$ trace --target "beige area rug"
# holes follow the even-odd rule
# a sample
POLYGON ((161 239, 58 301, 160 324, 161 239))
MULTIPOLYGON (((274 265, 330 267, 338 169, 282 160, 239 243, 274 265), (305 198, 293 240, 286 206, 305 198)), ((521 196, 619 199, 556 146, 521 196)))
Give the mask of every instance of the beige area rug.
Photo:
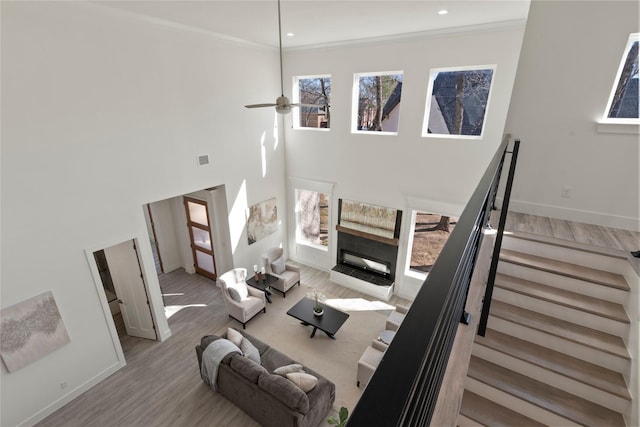
MULTIPOLYGON (((245 331, 329 379, 336 385, 336 399, 334 405, 336 411, 343 405, 352 411, 361 395, 362 390, 356 386, 357 363, 365 349, 384 329, 386 318, 385 312, 373 311, 346 311, 350 316, 335 335, 335 340, 331 339, 323 332, 318 329, 314 338, 310 338, 313 327, 303 325, 296 319, 286 314, 289 309, 308 293, 310 288, 303 285, 292 288, 285 298, 275 292, 271 297, 273 304, 267 304, 267 314, 259 314, 246 325, 245 331)), ((241 330, 241 324, 235 321, 231 321, 231 326, 241 330)), ((327 294, 328 299, 333 297, 327 294)))

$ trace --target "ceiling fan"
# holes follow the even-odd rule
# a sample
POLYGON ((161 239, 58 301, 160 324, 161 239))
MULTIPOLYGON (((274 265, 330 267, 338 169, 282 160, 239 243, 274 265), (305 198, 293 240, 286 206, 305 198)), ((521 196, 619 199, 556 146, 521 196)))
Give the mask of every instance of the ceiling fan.
POLYGON ((291 110, 292 107, 300 106, 300 104, 292 104, 289 99, 284 94, 283 76, 282 47, 281 14, 280 9, 280 0, 277 1, 278 9, 278 21, 279 43, 280 71, 281 95, 277 98, 275 103, 266 103, 246 105, 244 106, 247 108, 275 107, 277 113, 282 114, 288 114, 291 110))

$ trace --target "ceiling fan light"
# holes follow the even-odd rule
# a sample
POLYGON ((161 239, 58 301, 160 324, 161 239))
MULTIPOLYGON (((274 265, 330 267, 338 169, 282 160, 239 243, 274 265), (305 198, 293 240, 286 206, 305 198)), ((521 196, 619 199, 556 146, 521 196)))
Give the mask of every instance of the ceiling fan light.
POLYGON ((291 106, 289 105, 285 105, 281 106, 276 106, 276 112, 280 114, 289 114, 291 110, 291 106))

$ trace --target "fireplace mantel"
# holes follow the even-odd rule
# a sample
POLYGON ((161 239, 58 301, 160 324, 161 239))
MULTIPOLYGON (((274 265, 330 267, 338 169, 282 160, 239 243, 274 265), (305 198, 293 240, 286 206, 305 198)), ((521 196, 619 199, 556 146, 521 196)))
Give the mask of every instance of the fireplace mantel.
POLYGON ((367 232, 344 227, 338 224, 336 227, 337 231, 372 240, 398 247, 399 242, 398 244, 399 238, 388 238, 367 232))

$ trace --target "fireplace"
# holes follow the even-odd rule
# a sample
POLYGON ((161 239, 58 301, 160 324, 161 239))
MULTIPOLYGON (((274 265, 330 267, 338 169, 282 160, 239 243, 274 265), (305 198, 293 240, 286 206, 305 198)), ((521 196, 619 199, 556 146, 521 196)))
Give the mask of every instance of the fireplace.
POLYGON ((402 212, 388 208, 378 207, 357 202, 346 202, 355 204, 344 209, 344 202, 339 199, 339 215, 337 228, 337 255, 336 264, 332 269, 331 280, 342 285, 371 295, 388 299, 391 295, 394 284, 398 252, 398 239, 402 212))
POLYGON ((387 278, 389 277, 391 272, 390 267, 390 263, 380 260, 376 260, 357 254, 353 254, 345 250, 342 251, 341 263, 346 265, 361 269, 365 271, 369 271, 374 274, 387 278))

